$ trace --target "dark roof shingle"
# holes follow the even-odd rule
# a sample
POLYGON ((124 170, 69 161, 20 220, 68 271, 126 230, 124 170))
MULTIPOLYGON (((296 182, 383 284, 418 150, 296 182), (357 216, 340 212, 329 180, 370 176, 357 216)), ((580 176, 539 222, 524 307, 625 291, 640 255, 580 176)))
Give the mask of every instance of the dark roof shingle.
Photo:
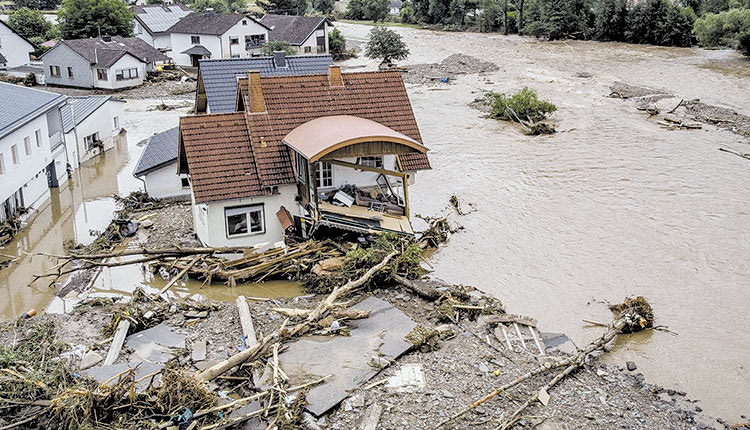
POLYGON ((304 75, 326 73, 329 65, 334 64, 331 55, 322 55, 318 56, 285 56, 286 68, 277 68, 274 63, 273 57, 258 57, 235 59, 217 59, 201 60, 199 64, 199 73, 198 80, 204 84, 208 107, 211 113, 233 112, 235 107, 237 87, 237 78, 246 76, 248 71, 260 71, 261 76, 304 75))
POLYGON ((325 17, 283 15, 267 14, 259 21, 263 24, 269 27, 269 41, 282 41, 287 42, 292 45, 300 45, 325 21, 332 25, 325 17))
POLYGON ((166 31, 184 17, 193 12, 190 8, 180 3, 172 4, 161 4, 133 6, 132 9, 135 18, 143 27, 148 33, 152 34, 162 33, 166 31))
POLYGON ((2 100, 2 108, 0 108, 0 138, 4 137, 25 124, 29 121, 46 112, 50 109, 65 102, 67 96, 40 90, 12 84, 0 82, 0 100, 2 100))
MULTIPOLYGON (((180 123, 182 144, 193 183, 196 203, 263 195, 268 187, 295 183, 289 148, 281 140, 297 126, 319 117, 337 115, 353 115, 373 120, 422 143, 420 132, 400 73, 392 71, 349 73, 342 74, 344 87, 331 87, 328 74, 300 76, 281 76, 261 77, 260 81, 267 113, 257 114, 234 113, 230 114, 214 114, 182 118, 180 123), (241 118, 246 124, 245 133, 240 133, 237 129, 241 118), (238 122, 222 126, 228 119, 238 122)), ((399 156, 402 170, 421 170, 431 168, 425 154, 411 154, 407 157, 399 156)), ((248 79, 240 79, 237 89, 244 100, 248 92, 248 79)))
POLYGON ((220 14, 208 12, 202 13, 192 13, 183 18, 167 30, 170 33, 177 33, 203 35, 221 35, 223 34, 243 19, 251 20, 258 23, 256 19, 248 15, 236 14, 220 14))
POLYGON ((100 38, 78 39, 63 40, 59 43, 66 45, 76 52, 91 63, 104 67, 108 67, 124 55, 129 54, 144 62, 149 63, 160 61, 169 61, 168 57, 141 39, 136 37, 126 38, 119 36, 112 36, 110 42, 100 38))
POLYGON ((164 132, 153 135, 145 146, 134 171, 134 176, 138 177, 177 159, 178 151, 178 139, 179 127, 175 127, 164 132))

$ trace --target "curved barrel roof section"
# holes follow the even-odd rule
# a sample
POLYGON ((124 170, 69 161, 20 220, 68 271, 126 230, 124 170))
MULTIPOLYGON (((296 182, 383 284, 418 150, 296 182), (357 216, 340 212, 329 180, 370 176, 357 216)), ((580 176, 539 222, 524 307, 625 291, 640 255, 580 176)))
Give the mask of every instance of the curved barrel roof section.
POLYGON ((304 156, 311 162, 317 162, 326 155, 336 150, 347 146, 369 142, 389 142, 408 147, 408 152, 427 153, 427 148, 417 141, 384 125, 372 120, 360 117, 348 115, 337 115, 317 118, 302 124, 295 128, 284 137, 283 142, 304 156))

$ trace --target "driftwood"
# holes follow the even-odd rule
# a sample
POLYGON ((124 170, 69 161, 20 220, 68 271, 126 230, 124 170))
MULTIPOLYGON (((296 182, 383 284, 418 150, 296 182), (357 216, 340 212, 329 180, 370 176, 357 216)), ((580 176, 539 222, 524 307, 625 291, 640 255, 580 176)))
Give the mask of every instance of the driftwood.
POLYGON ((257 342, 257 337, 254 328, 248 304, 245 296, 239 295, 236 300, 240 321, 246 346, 254 346, 257 342))
POLYGON ((723 148, 719 148, 719 152, 720 151, 728 153, 750 160, 750 155, 746 154, 744 154, 723 148))
POLYGON ((420 297, 429 301, 434 301, 441 297, 442 293, 435 289, 431 287, 428 283, 421 281, 415 281, 406 279, 398 275, 394 275, 394 279, 399 283, 404 286, 408 289, 416 294, 420 297))
POLYGON ((206 369, 198 375, 199 379, 210 381, 234 367, 239 365, 249 360, 258 358, 268 347, 274 343, 301 335, 314 328, 326 312, 336 307, 336 302, 341 298, 362 286, 376 273, 384 268, 393 257, 397 255, 399 251, 394 251, 389 254, 379 263, 371 268, 359 278, 334 289, 327 298, 310 311, 305 320, 290 330, 286 328, 288 320, 284 321, 281 326, 261 339, 257 344, 226 359, 206 369))
POLYGON ((118 357, 126 336, 130 327, 130 321, 127 319, 122 319, 118 325, 111 344, 107 355, 102 365, 109 365, 114 364, 118 357))
POLYGON ((201 255, 196 255, 191 261, 188 265, 179 272, 159 291, 159 295, 164 294, 173 285, 181 279, 188 271, 191 268, 204 256, 201 255))

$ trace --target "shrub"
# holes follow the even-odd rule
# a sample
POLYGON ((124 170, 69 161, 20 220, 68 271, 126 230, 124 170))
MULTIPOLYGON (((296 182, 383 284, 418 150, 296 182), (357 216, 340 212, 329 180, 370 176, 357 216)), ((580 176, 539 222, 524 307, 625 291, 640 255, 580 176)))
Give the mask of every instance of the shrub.
POLYGON ((750 9, 734 9, 716 14, 707 14, 695 21, 693 32, 698 41, 699 45, 705 47, 714 47, 725 46, 737 49, 748 55, 747 50, 748 43, 747 38, 750 33, 750 9))
POLYGON ((738 39, 739 45, 739 50, 746 56, 750 56, 750 31, 748 31, 741 34, 738 39))
POLYGON ((329 34, 329 49, 331 54, 336 58, 342 56, 346 51, 346 42, 344 37, 342 33, 338 29, 334 28, 329 34))
POLYGON ((273 55, 274 52, 278 51, 282 51, 289 55, 294 55, 298 53, 288 42, 280 41, 270 41, 263 44, 261 48, 261 54, 268 56, 273 55))
POLYGON ((534 122, 542 120, 546 118, 548 114, 556 111, 556 106, 548 102, 539 100, 535 90, 524 87, 524 89, 517 93, 510 96, 490 92, 486 95, 486 99, 492 108, 491 115, 496 118, 509 121, 516 121, 513 111, 522 120, 529 119, 534 122))
POLYGON ((369 58, 381 58, 384 64, 390 64, 395 60, 401 60, 407 57, 410 52, 398 33, 385 27, 375 27, 369 33, 369 37, 365 47, 365 55, 369 58))

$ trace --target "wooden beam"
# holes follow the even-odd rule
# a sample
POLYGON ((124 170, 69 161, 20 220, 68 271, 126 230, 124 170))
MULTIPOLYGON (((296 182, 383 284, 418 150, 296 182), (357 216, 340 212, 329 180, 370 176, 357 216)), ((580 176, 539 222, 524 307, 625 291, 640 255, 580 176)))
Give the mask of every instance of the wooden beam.
POLYGON ((196 255, 192 260, 192 261, 175 276, 159 291, 159 295, 163 294, 173 285, 185 275, 188 271, 190 269, 204 256, 202 255, 196 255))
POLYGON ((248 304, 245 297, 241 295, 236 298, 236 304, 238 308, 239 316, 243 334, 246 338, 245 342, 247 349, 258 343, 251 316, 248 304))
POLYGON ((126 319, 121 319, 118 325, 109 350, 103 364, 104 366, 114 364, 114 363, 118 357, 126 336, 130 326, 130 321, 126 319))
POLYGON ((375 172, 391 176, 405 177, 406 173, 397 171, 390 170, 374 167, 366 166, 348 162, 336 160, 321 160, 324 162, 359 170, 375 172))

